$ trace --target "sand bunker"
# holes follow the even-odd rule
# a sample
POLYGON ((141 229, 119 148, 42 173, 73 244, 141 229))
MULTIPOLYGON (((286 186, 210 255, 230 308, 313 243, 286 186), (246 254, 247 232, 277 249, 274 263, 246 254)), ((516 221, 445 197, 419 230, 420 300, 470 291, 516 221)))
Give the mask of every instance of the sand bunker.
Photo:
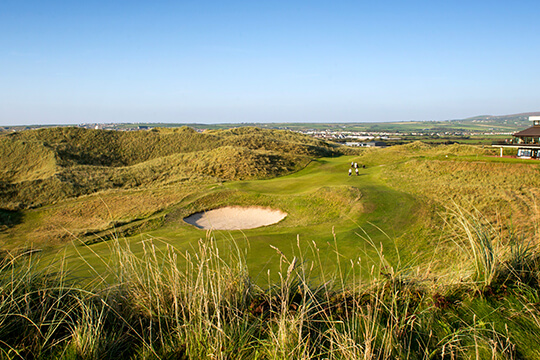
POLYGON ((237 230, 250 229, 273 224, 278 222, 285 218, 287 214, 279 210, 275 210, 257 207, 241 208, 243 207, 225 207, 205 212, 196 213, 184 218, 184 221, 201 229, 228 230, 237 230))

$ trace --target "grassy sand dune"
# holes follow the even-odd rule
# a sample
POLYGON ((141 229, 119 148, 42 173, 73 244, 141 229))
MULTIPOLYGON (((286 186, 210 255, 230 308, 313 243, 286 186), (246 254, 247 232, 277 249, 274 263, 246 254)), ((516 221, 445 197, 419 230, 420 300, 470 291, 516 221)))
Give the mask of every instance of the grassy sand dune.
POLYGON ((7 160, 0 165, 0 207, 12 210, 46 205, 64 199, 90 194, 107 189, 158 186, 168 183, 198 181, 202 178, 210 178, 214 181, 274 177, 295 171, 306 165, 312 157, 339 155, 341 151, 326 143, 298 134, 281 131, 250 128, 199 133, 190 128, 129 132, 90 130, 75 128, 52 128, 1 135, 0 140, 0 155, 7 160))
POLYGON ((2 160, 0 164, 0 178, 2 183, 8 183, 26 181, 42 180, 54 175, 57 166, 55 154, 51 149, 49 149, 40 142, 31 142, 19 140, 9 140, 8 138, 0 136, 0 156, 2 160))
POLYGON ((128 135, 104 132, 111 154, 100 154, 89 145, 100 132, 61 130, 16 134, 6 148, 23 157, 27 141, 44 160, 33 168, 6 166, 2 191, 4 204, 22 203, 17 210, 2 209, 0 235, 3 250, 0 271, 0 350, 2 358, 134 358, 359 359, 538 359, 540 324, 539 291, 538 214, 535 201, 539 166, 533 161, 495 158, 491 149, 467 146, 434 146, 421 143, 361 151, 354 155, 327 156, 350 152, 286 132, 240 129, 202 133, 207 142, 188 152, 174 152, 168 141, 177 135, 189 142, 204 139, 189 129, 128 135), (289 215, 277 224, 258 229, 211 232, 195 228, 181 220, 189 214, 226 206, 259 206, 282 210, 289 215), (352 161, 367 166, 358 176, 347 176, 352 161), (26 209, 23 200, 34 196, 45 206, 26 209), (131 136, 132 146, 120 144, 131 136))
MULTIPOLYGON (((535 359, 539 356, 540 312, 538 305, 538 290, 540 267, 539 252, 531 247, 502 247, 498 236, 478 222, 474 215, 457 208, 453 217, 465 234, 456 245, 464 255, 460 271, 450 278, 408 268, 388 261, 383 250, 378 251, 370 277, 362 276, 359 261, 337 269, 333 276, 321 279, 318 268, 326 266, 316 245, 304 251, 298 242, 295 257, 289 257, 276 247, 279 280, 261 285, 252 282, 252 272, 243 255, 243 246, 233 241, 217 242, 210 236, 201 240, 189 251, 179 251, 170 246, 161 249, 158 239, 147 237, 138 244, 115 240, 109 242, 109 255, 106 259, 94 253, 80 258, 91 263, 94 256, 105 265, 105 270, 96 270, 94 281, 82 283, 69 277, 68 269, 73 266, 68 259, 61 258, 61 267, 39 265, 34 254, 6 259, 0 269, 0 288, 4 292, 0 306, 0 349, 3 358, 125 359, 290 359, 535 359)), ((338 243, 334 242, 335 257, 341 256, 338 243)))

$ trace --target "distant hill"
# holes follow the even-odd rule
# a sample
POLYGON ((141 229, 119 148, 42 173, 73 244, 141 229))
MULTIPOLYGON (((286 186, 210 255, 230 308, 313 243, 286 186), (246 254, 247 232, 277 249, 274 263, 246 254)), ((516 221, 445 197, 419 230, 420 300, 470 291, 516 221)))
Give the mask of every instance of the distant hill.
POLYGON ((507 121, 511 120, 516 121, 528 121, 529 116, 540 116, 540 112, 526 112, 528 113, 523 113, 507 115, 481 115, 468 118, 462 120, 470 120, 474 121, 475 120, 498 121, 507 121))
POLYGON ((464 119, 462 120, 451 120, 455 122, 458 121, 465 122, 478 123, 491 124, 495 126, 515 126, 517 130, 530 126, 529 116, 540 116, 540 112, 527 112, 529 113, 524 113, 508 115, 482 115, 464 119))
POLYGON ((0 164, 0 208, 13 209, 33 207, 47 204, 61 199, 83 195, 114 188, 131 188, 193 181, 197 182, 268 178, 290 173, 303 167, 314 157, 339 155, 342 151, 337 146, 293 132, 247 128, 207 131, 199 133, 190 128, 160 129, 133 132, 92 130, 70 127, 59 127, 8 133, 0 136, 0 156, 3 160, 0 164))

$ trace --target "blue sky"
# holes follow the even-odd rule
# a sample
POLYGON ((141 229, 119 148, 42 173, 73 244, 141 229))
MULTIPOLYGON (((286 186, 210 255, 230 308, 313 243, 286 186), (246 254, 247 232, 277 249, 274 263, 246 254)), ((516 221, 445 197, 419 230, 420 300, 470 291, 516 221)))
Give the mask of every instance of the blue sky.
POLYGON ((189 1, 43 1, 3 0, 0 5, 0 125, 102 122, 176 122, 180 123, 253 122, 350 122, 452 119, 484 114, 507 114, 540 110, 540 2, 536 1, 359 1, 189 1))

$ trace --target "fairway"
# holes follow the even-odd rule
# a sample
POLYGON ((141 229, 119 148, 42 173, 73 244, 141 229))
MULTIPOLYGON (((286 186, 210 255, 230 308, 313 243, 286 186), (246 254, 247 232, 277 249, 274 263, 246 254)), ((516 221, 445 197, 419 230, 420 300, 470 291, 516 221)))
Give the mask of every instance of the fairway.
MULTIPOLYGON (((322 265, 326 274, 335 274, 337 258, 344 267, 352 261, 361 261, 367 271, 373 262, 379 262, 376 250, 383 248, 388 260, 397 261, 396 251, 414 254, 418 244, 397 240, 414 229, 417 222, 416 214, 421 205, 409 194, 391 189, 378 180, 385 167, 377 166, 360 169, 360 175, 348 176, 348 170, 355 157, 345 156, 337 158, 324 158, 313 161, 301 171, 290 175, 268 180, 228 182, 220 186, 213 186, 186 198, 181 203, 169 208, 163 224, 159 228, 126 238, 135 251, 142 251, 141 242, 152 238, 154 245, 162 249, 171 244, 182 253, 197 248, 197 242, 210 236, 216 239, 226 253, 233 242, 245 257, 252 274, 259 283, 267 281, 269 270, 274 281, 280 266, 278 248, 286 257, 302 256, 304 261, 322 265), (196 211, 216 209, 224 206, 255 206, 273 208, 286 212, 288 216, 277 224, 249 230, 207 231, 185 223, 182 218, 196 211)), ((110 251, 108 241, 80 247, 76 240, 73 246, 69 246, 61 252, 68 262, 76 265, 78 275, 85 275, 88 265, 80 262, 81 255, 98 273, 102 269, 110 251)), ((401 257, 401 261, 417 261, 417 254, 409 259, 401 257)))

